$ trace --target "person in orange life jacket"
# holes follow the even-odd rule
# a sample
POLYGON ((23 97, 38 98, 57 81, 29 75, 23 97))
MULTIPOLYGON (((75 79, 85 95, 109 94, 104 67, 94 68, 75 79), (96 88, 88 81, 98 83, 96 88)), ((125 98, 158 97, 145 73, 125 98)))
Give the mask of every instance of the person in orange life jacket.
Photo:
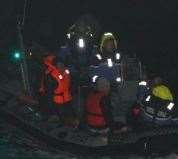
POLYGON ((96 90, 93 90, 88 96, 86 102, 86 119, 86 123, 90 131, 96 131, 101 132, 99 131, 108 132, 109 130, 110 127, 111 129, 113 122, 114 124, 113 120, 111 108, 110 91, 110 85, 109 81, 104 78, 100 77, 99 77, 96 82, 97 82, 96 90))
MULTIPOLYGON (((66 122, 65 119, 68 120, 76 118, 75 115, 72 105, 72 101, 71 88, 71 78, 70 73, 68 69, 66 69, 65 65, 57 59, 56 58, 55 65, 56 67, 53 68, 49 76, 48 76, 50 79, 50 83, 48 83, 48 89, 51 95, 51 97, 50 97, 53 103, 52 107, 51 105, 51 110, 53 115, 57 115, 61 121, 65 123, 66 122)), ((73 124, 72 122, 71 124, 73 124)))

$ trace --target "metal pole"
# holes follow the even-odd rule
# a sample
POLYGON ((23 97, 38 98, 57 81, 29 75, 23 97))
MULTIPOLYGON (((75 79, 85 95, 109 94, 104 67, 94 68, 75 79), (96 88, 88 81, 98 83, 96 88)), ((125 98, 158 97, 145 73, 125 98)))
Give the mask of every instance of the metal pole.
POLYGON ((22 55, 22 61, 20 65, 22 78, 23 82, 24 89, 30 96, 31 94, 30 85, 29 81, 28 70, 26 59, 26 56, 24 51, 25 51, 23 42, 23 38, 21 30, 22 29, 20 25, 20 23, 19 21, 17 26, 18 34, 18 35, 20 46, 21 51, 22 55))
POLYGON ((21 52, 22 56, 22 61, 20 65, 21 73, 22 77, 23 85, 25 92, 29 94, 30 96, 31 94, 31 92, 29 80, 28 69, 27 64, 25 51, 23 37, 22 32, 23 26, 24 28, 26 14, 27 0, 25 0, 24 4, 23 13, 22 21, 18 20, 17 27, 18 34, 18 38, 20 45, 21 52))
POLYGON ((23 13, 22 26, 24 26, 25 22, 26 12, 27 4, 27 0, 25 0, 24 5, 23 13))

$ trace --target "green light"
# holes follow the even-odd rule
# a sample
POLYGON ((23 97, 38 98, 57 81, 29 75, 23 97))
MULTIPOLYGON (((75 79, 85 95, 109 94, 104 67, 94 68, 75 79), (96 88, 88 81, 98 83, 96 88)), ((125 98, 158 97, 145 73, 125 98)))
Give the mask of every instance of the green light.
POLYGON ((19 52, 15 52, 14 55, 15 60, 16 59, 20 59, 21 56, 19 52))

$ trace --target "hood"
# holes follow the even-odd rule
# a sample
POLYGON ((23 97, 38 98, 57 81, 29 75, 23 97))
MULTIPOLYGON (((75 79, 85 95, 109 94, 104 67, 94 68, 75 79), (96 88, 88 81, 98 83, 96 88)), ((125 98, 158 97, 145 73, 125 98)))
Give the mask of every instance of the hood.
POLYGON ((106 41, 107 40, 112 39, 114 42, 115 48, 116 50, 118 46, 117 45, 117 41, 113 34, 111 33, 104 33, 101 39, 100 47, 100 51, 103 52, 103 48, 106 41))

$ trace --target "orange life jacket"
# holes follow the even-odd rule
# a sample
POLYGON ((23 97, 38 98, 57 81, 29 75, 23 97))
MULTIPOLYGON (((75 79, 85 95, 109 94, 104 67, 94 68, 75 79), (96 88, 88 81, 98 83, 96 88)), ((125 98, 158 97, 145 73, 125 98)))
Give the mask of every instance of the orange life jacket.
POLYGON ((71 89, 70 91, 71 85, 71 79, 70 72, 67 70, 65 70, 63 74, 56 68, 57 69, 54 69, 51 73, 52 78, 57 81, 57 86, 55 90, 54 89, 54 94, 53 99, 54 103, 58 104, 59 105, 69 102, 72 100, 71 89))
POLYGON ((89 126, 96 128, 105 128, 107 126, 106 119, 102 110, 102 108, 100 104, 102 97, 104 97, 104 94, 99 92, 95 92, 97 93, 91 93, 88 97, 86 103, 86 121, 89 126))

